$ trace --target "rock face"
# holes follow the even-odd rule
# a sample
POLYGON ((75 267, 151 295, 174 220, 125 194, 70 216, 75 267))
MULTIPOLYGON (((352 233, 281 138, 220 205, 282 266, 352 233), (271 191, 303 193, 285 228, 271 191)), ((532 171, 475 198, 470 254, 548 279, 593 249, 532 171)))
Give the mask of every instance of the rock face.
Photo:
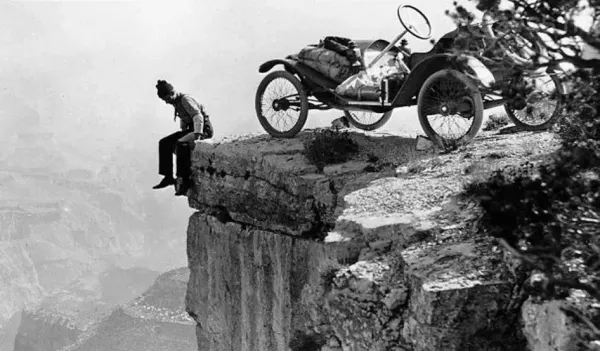
MULTIPOLYGON (((523 305, 521 312, 522 316, 524 334, 528 342, 529 350, 534 351, 566 351, 589 350, 599 350, 600 342, 595 341, 590 344, 581 341, 588 339, 583 335, 587 330, 586 326, 581 325, 581 322, 568 315, 562 308, 574 307, 563 300, 555 300, 537 301, 530 297, 523 305)), ((575 289, 569 298, 572 302, 574 295, 575 289)), ((595 306, 594 311, 599 307, 595 306)))
MULTIPOLYGON (((488 238, 476 235, 468 225, 472 219, 448 193, 458 192, 462 180, 440 181, 440 173, 424 171, 416 175, 397 178, 391 173, 370 173, 367 158, 393 163, 413 141, 390 135, 357 133, 352 136, 360 145, 361 153, 350 163, 325 167, 322 173, 305 161, 302 150, 303 133, 297 139, 279 140, 258 136, 198 144, 193 154, 194 189, 188 194, 190 206, 198 211, 189 220, 187 250, 190 272, 186 301, 187 311, 195 319, 199 349, 212 351, 247 350, 428 350, 524 350, 524 340, 519 325, 518 286, 499 249, 488 238)), ((458 161, 441 160, 434 167, 450 164, 455 168, 458 161)))
POLYGON ((157 276, 156 272, 138 268, 130 269, 111 268, 103 269, 94 276, 90 272, 60 292, 47 297, 34 308, 29 308, 24 311, 14 342, 14 351, 55 351, 72 344, 79 338, 81 334, 93 327, 94 323, 110 315, 115 306, 129 302, 147 289, 157 276))
POLYGON ((15 339, 21 322, 22 313, 16 313, 4 323, 0 327, 0 350, 14 350, 15 339))
POLYGON ((216 210, 223 209, 231 216, 231 220, 277 232, 281 232, 293 235, 317 235, 323 232, 322 226, 327 222, 326 218, 332 215, 331 211, 335 209, 336 196, 334 179, 314 173, 314 169, 303 164, 301 152, 302 144, 292 141, 283 141, 271 143, 250 140, 245 144, 232 143, 220 145, 210 151, 194 154, 193 168, 197 183, 196 194, 190 198, 191 207, 205 210, 210 213, 216 210))
POLYGON ((17 241, 15 242, 0 241, 0 276, 0 281, 3 285, 0 289, 0 323, 21 311, 22 306, 31 303, 35 302, 42 298, 44 291, 42 287, 39 283, 37 272, 33 263, 27 251, 25 243, 17 241), (12 284, 3 284, 8 281, 12 284))
POLYGON ((435 245, 407 249, 402 254, 407 266, 411 289, 407 317, 403 330, 404 339, 411 340, 415 350, 518 350, 520 345, 510 334, 516 334, 515 326, 517 319, 515 307, 510 307, 513 302, 512 291, 514 284, 503 272, 494 266, 500 263, 499 257, 486 252, 486 243, 479 243, 472 241, 467 241, 443 245, 435 245))
MULTIPOLYGON (((114 268, 126 270, 134 266, 160 272, 184 265, 185 238, 180 235, 185 229, 186 204, 179 199, 163 198, 146 190, 150 180, 140 176, 148 173, 139 166, 140 161, 137 155, 107 159, 95 153, 86 153, 82 147, 72 147, 50 143, 44 134, 25 133, 15 146, 4 142, 0 163, 0 349, 13 351, 15 332, 20 323, 14 320, 25 309, 23 331, 28 330, 28 336, 20 341, 34 345, 44 345, 42 341, 35 338, 59 339, 63 337, 63 329, 54 326, 56 309, 49 314, 40 311, 41 305, 50 305, 67 297, 73 299, 73 306, 82 307, 93 306, 110 313, 119 299, 118 295, 103 301, 104 305, 98 305, 98 296, 82 292, 78 284, 88 279, 93 280, 114 268), (114 168, 123 176, 121 180, 110 172, 114 168), (47 333, 55 329, 58 334, 53 336, 47 333)), ((83 313, 65 316, 59 310, 56 317, 77 321, 83 313)), ((149 286, 150 282, 132 296, 125 292, 120 292, 123 297, 132 298, 149 286)), ((105 317, 98 311, 96 318, 105 317)), ((127 284, 117 284, 126 289, 127 284)))
POLYGON ((105 319, 89 328, 81 334, 75 343, 58 350, 63 351, 103 351, 107 350, 122 351, 195 351, 199 349, 194 332, 194 323, 185 311, 184 301, 189 272, 188 268, 180 268, 161 274, 150 288, 130 302, 119 307, 111 313, 105 319))
POLYGON ((67 319, 60 319, 53 316, 30 312, 24 312, 21 321, 18 333, 15 338, 13 350, 18 351, 58 350, 63 347, 71 344, 75 342, 81 331, 67 319))
POLYGON ((296 331, 304 328, 293 328, 311 320, 311 312, 303 299, 315 298, 301 292, 305 286, 318 286, 323 284, 320 271, 321 267, 334 253, 319 243, 270 232, 232 222, 222 223, 217 218, 198 213, 191 217, 188 241, 188 252, 191 272, 186 302, 188 312, 196 319, 198 342, 202 350, 284 350, 296 331))

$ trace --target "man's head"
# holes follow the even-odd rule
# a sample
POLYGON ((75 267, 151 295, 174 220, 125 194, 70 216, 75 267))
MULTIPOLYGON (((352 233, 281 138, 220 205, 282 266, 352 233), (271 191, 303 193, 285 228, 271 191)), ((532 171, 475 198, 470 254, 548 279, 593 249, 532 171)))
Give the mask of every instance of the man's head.
POLYGON ((165 103, 172 104, 175 102, 176 95, 176 91, 175 90, 171 84, 164 80, 158 80, 157 84, 156 85, 157 93, 158 97, 164 101, 165 103))

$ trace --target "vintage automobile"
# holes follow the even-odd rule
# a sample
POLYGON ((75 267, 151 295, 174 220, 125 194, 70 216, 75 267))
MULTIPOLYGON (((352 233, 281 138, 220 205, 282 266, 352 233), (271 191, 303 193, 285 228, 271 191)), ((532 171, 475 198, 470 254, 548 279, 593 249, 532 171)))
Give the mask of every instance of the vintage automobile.
POLYGON ((481 61, 471 56, 457 56, 443 49, 448 38, 444 38, 428 52, 402 55, 398 44, 407 33, 424 40, 431 38, 431 25, 429 20, 416 6, 402 5, 397 8, 398 19, 405 29, 390 42, 382 39, 374 40, 354 40, 361 53, 363 71, 367 72, 376 69, 392 59, 404 56, 401 60, 406 73, 401 80, 393 80, 383 77, 377 86, 372 86, 370 91, 358 98, 345 96, 336 92, 339 83, 327 77, 301 62, 295 54, 285 58, 269 60, 259 67, 259 73, 267 73, 277 65, 281 65, 284 69, 271 71, 258 86, 255 103, 256 113, 263 128, 274 137, 290 138, 300 132, 306 121, 309 110, 337 109, 342 111, 354 127, 365 130, 374 130, 385 124, 390 118, 395 108, 416 105, 421 126, 430 140, 441 146, 457 142, 467 142, 476 136, 481 126, 484 108, 504 105, 504 101, 484 101, 480 88, 490 88, 494 82, 493 74, 481 61))

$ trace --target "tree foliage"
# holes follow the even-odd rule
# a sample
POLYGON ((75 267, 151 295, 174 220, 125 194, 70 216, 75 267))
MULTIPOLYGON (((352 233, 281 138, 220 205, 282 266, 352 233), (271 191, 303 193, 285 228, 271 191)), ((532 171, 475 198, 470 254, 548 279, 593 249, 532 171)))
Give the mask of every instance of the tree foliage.
MULTIPOLYGON (((475 23, 477 16, 464 5, 455 3, 455 8, 447 13, 463 28, 463 38, 467 44, 458 49, 456 55, 473 55, 505 72, 508 78, 497 86, 507 98, 514 99, 529 93, 518 78, 541 68, 571 66, 571 70, 562 72, 561 78, 567 89, 568 96, 564 115, 558 122, 554 129, 562 139, 562 147, 548 162, 540 166, 524 165, 520 168, 496 172, 487 182, 470 188, 471 194, 478 199, 484 211, 480 227, 504 244, 506 248, 521 259, 530 274, 541 273, 546 277, 542 288, 537 294, 548 298, 565 298, 571 289, 585 290, 590 297, 600 300, 600 55, 600 0, 507 0, 481 0, 475 3, 477 11, 486 12, 486 23, 475 23), (473 45, 477 40, 485 40, 485 45, 473 45)), ((585 322, 595 333, 599 330, 597 321, 588 318, 585 322)))
MULTIPOLYGON (((476 16, 463 5, 455 2, 455 9, 447 13, 461 26, 476 24, 482 28, 491 27, 492 33, 483 31, 487 44, 483 51, 499 51, 519 53, 524 54, 523 50, 528 46, 533 50, 526 58, 526 62, 517 62, 522 66, 529 68, 537 68, 559 62, 569 62, 580 68, 589 68, 600 67, 600 57, 585 57, 584 51, 600 50, 600 0, 502 0, 481 0, 476 3, 476 9, 487 14, 483 22, 475 23, 476 16)), ((474 39, 472 33, 467 33, 470 39, 474 39)))

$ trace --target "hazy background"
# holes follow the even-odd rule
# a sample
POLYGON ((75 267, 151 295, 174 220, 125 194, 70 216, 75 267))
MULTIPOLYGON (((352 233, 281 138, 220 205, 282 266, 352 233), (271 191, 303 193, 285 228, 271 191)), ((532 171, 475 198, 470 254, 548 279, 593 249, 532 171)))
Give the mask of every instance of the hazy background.
MULTIPOLYGON (((209 111, 217 138, 232 134, 262 131, 253 108, 256 89, 264 75, 257 72, 258 66, 269 59, 285 57, 326 36, 341 36, 356 39, 393 39, 402 29, 395 12, 400 3, 415 5, 428 15, 433 26, 434 39, 455 28, 444 12, 452 7, 452 0, 399 1, 395 0, 223 0, 219 1, 163 0, 95 1, 83 0, 0 0, 0 351, 47 351, 70 345, 69 351, 118 350, 117 345, 136 345, 136 350, 150 350, 149 344, 162 342, 187 343, 187 350, 198 349, 193 324, 183 309, 187 278, 186 227, 191 210, 185 198, 173 197, 172 188, 154 192, 151 188, 157 181, 157 141, 178 128, 173 121, 173 108, 156 98, 155 81, 165 78, 179 90, 194 95, 209 111), (152 333, 139 333, 138 326, 146 326, 152 333), (155 319, 156 311, 170 320, 155 319)), ((421 132, 415 107, 397 109, 384 130, 413 135, 421 132)), ((326 126, 342 113, 310 111, 308 127, 326 126)), ((428 51, 431 43, 407 36, 414 51, 428 51)))
MULTIPOLYGON (((293 53, 327 35, 337 35, 358 39, 393 38, 402 27, 396 17, 396 8, 400 3, 415 4, 430 17, 436 38, 453 28, 452 21, 443 14, 451 5, 451 1, 431 0, 411 1, 381 0, 377 1, 339 0, 300 1, 280 0, 163 1, 147 0, 119 1, 1 1, 0 6, 0 137, 7 138, 30 125, 24 117, 37 114, 44 128, 53 131, 57 138, 102 155, 118 146, 149 156, 155 155, 157 138, 178 128, 172 120, 172 107, 164 104, 155 95, 156 79, 167 79, 178 89, 197 97, 209 111, 218 137, 233 133, 261 131, 254 110, 254 97, 257 86, 264 75, 258 73, 257 68, 264 61, 293 53)), ((388 128, 420 131, 414 108, 397 109, 388 128)), ((310 112, 310 125, 326 125, 340 113, 310 112)), ((409 36, 413 50, 428 50, 432 44, 409 36)))

